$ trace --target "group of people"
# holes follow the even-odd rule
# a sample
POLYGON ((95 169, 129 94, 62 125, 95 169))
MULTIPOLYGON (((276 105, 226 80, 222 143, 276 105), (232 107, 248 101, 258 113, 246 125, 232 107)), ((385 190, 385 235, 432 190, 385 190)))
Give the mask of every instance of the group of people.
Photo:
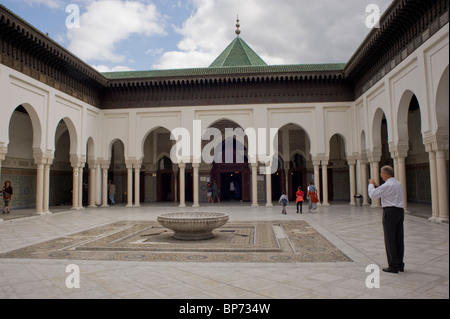
MULTIPOLYGON (((307 188, 307 192, 306 197, 309 201, 308 206, 308 212, 315 212, 317 208, 318 198, 317 194, 317 190, 313 182, 309 182, 307 188)), ((297 214, 303 214, 303 203, 305 202, 305 195, 303 191, 301 186, 298 187, 296 194, 296 198, 297 214)), ((287 214, 286 208, 289 202, 289 200, 286 194, 287 193, 283 193, 280 198, 278 202, 282 204, 282 214, 287 214)))
MULTIPOLYGON (((404 272, 405 267, 404 260, 404 194, 403 187, 400 183, 394 176, 394 169, 390 166, 385 166, 381 168, 380 175, 384 183, 378 186, 373 178, 369 180, 368 190, 368 194, 371 199, 381 199, 383 210, 382 222, 384 235, 385 247, 388 263, 388 267, 381 269, 385 272, 392 273, 404 272)), ((318 203, 317 190, 312 181, 308 185, 306 198, 310 200, 308 207, 310 211, 315 211, 318 203)), ((304 201, 304 193, 299 185, 296 193, 297 213, 302 214, 302 205, 304 201)), ((284 192, 279 201, 283 205, 282 214, 287 214, 286 207, 290 201, 284 192)))

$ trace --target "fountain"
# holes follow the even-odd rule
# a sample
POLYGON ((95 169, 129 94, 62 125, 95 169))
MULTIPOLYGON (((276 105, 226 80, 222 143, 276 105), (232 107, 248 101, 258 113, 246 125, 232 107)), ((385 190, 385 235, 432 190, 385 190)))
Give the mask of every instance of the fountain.
POLYGON ((159 216, 157 220, 163 226, 175 232, 173 238, 175 239, 189 241, 195 241, 209 239, 213 238, 214 236, 212 232, 213 230, 221 227, 227 223, 229 219, 228 215, 223 213, 201 212, 185 212, 183 213, 170 213, 159 216))

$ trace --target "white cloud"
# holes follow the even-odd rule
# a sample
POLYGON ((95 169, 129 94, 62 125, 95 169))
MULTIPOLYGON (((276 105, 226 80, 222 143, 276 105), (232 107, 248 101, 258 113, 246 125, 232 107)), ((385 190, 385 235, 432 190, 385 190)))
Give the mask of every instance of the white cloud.
POLYGON ((340 62, 346 63, 370 31, 365 25, 366 13, 366 6, 372 3, 378 4, 383 12, 393 0, 371 0, 367 2, 359 0, 347 0, 343 1, 327 0, 312 1, 306 0, 285 0, 281 1, 265 0, 192 0, 197 11, 179 28, 175 30, 183 36, 177 46, 178 50, 164 53, 158 62, 153 67, 157 69, 185 68, 194 67, 208 67, 234 38, 236 14, 239 14, 241 29, 241 37, 269 64, 335 63, 340 62))
POLYGON ((98 71, 103 73, 106 72, 120 72, 133 71, 132 69, 126 66, 116 66, 111 68, 105 65, 93 65, 92 67, 96 69, 98 71))
POLYGON ((164 35, 165 18, 158 11, 155 5, 146 1, 99 0, 89 3, 86 8, 86 12, 82 13, 80 19, 80 28, 68 29, 67 36, 69 40, 69 50, 84 60, 99 61, 118 63, 123 62, 127 58, 123 55, 116 53, 116 46, 121 42, 136 34, 145 36, 164 35))

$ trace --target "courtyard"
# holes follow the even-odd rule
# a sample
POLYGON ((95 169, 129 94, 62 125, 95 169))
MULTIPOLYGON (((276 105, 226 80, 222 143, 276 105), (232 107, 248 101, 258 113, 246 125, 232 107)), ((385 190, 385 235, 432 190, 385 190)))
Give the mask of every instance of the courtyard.
POLYGON ((432 223, 419 215, 424 209, 419 206, 410 206, 412 214, 405 214, 405 272, 397 274, 379 273, 380 288, 367 288, 366 281, 372 274, 367 266, 383 268, 386 264, 380 209, 336 203, 329 207, 319 207, 317 213, 296 214, 294 206, 289 206, 287 215, 282 215, 280 206, 253 208, 244 203, 202 204, 200 208, 179 208, 174 204, 148 204, 138 208, 119 206, 73 210, 54 207, 50 215, 34 216, 32 210, 14 211, 0 223, 0 299, 22 298, 75 299, 86 298, 127 299, 301 299, 449 299, 449 224, 432 223), (229 223, 215 232, 215 237, 211 242, 181 243, 174 241, 168 232, 158 226, 157 217, 163 213, 188 211, 223 212, 230 216, 229 223), (70 265, 79 266, 80 288, 69 289, 65 281, 71 274, 65 270, 70 265))

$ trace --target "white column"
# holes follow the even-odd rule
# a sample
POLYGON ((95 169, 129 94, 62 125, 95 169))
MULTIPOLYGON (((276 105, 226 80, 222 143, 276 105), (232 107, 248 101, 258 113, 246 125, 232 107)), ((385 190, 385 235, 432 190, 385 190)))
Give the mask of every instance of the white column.
POLYGON ((74 164, 77 166, 72 166, 73 168, 73 174, 72 193, 72 209, 78 209, 78 195, 79 186, 78 188, 79 179, 78 177, 79 173, 78 164, 74 164))
POLYGON ((432 212, 432 217, 429 219, 433 221, 438 220, 439 216, 439 202, 438 193, 437 176, 436 153, 432 150, 432 146, 433 145, 430 144, 426 145, 426 150, 429 154, 429 158, 430 180, 431 190, 432 212))
POLYGON ((180 180, 179 184, 180 184, 179 192, 179 196, 180 200, 179 207, 182 208, 186 207, 185 200, 185 170, 186 164, 184 163, 179 163, 179 175, 180 180))
MULTIPOLYGON (((314 172, 314 184, 316 188, 319 201, 318 205, 322 205, 320 203, 320 165, 321 161, 319 160, 313 160, 314 172)), ((308 182, 309 184, 309 181, 308 182)), ((305 193, 306 195, 306 192, 305 193)))
POLYGON ((0 182, 2 179, 2 173, 1 164, 3 160, 5 160, 6 155, 7 151, 7 148, 2 146, 0 146, 0 182))
POLYGON ((179 189, 178 188, 178 167, 177 165, 173 165, 174 183, 174 197, 173 197, 175 201, 177 200, 178 196, 179 189))
POLYGON ((129 163, 126 163, 127 173, 127 203, 126 207, 129 207, 127 208, 133 207, 133 183, 132 185, 133 179, 133 165, 130 161, 129 163))
POLYGON ((193 206, 191 206, 195 208, 199 207, 199 164, 197 163, 192 163, 193 171, 193 206))
POLYGON ((438 174, 437 175, 438 192, 439 212, 439 220, 449 220, 449 209, 448 204, 449 206, 448 193, 448 185, 446 162, 445 152, 441 150, 436 150, 436 166, 438 174))
POLYGON ((400 181, 399 170, 400 172, 399 165, 399 160, 397 156, 395 155, 393 156, 394 168, 393 166, 394 172, 394 177, 399 181, 400 181))
POLYGON ((83 169, 85 165, 85 163, 84 162, 80 162, 79 171, 78 178, 79 176, 78 187, 78 207, 79 209, 83 209, 82 201, 83 189, 83 169))
POLYGON ((356 160, 354 159, 348 159, 349 170, 350 186, 350 205, 355 206, 356 204, 355 200, 356 192, 356 177, 355 170, 356 160))
POLYGON ((361 164, 360 163, 361 175, 361 181, 362 185, 361 185, 363 200, 363 206, 369 206, 368 187, 367 165, 368 164, 366 160, 360 160, 361 164))
POLYGON ((50 178, 50 167, 51 163, 49 162, 50 160, 45 164, 44 165, 44 179, 43 198, 43 212, 46 214, 50 214, 49 207, 49 198, 50 178))
POLYGON ((44 169, 44 165, 42 161, 39 162, 35 164, 37 164, 37 172, 36 193, 36 213, 42 215, 43 213, 43 189, 44 169))
POLYGON ((108 170, 110 165, 105 163, 103 163, 102 165, 101 163, 102 175, 102 203, 101 207, 108 207, 108 170))
POLYGON ((95 198, 96 190, 96 171, 97 165, 94 160, 93 162, 89 163, 89 207, 96 207, 96 202, 95 198))
POLYGON ((139 162, 134 164, 135 174, 135 185, 134 189, 135 199, 134 207, 140 207, 140 173, 141 163, 139 162))
POLYGON ((258 181, 257 182, 258 170, 258 163, 251 163, 252 173, 252 207, 258 207, 258 196, 257 189, 258 189, 257 185, 258 181))
POLYGON ((271 162, 269 161, 270 162, 266 163, 265 171, 266 175, 265 174, 266 182, 266 207, 273 207, 272 198, 272 184, 271 177, 272 179, 271 168, 271 162))
MULTIPOLYGON (((375 150, 374 152, 373 150, 369 156, 371 171, 370 170, 371 177, 369 178, 374 179, 374 180, 377 185, 380 185, 380 178, 379 161, 381 157, 381 151, 379 150, 375 150)), ((373 208, 377 208, 381 207, 381 202, 379 198, 377 199, 372 199, 372 203, 371 207, 373 208)))
POLYGON ((322 205, 326 207, 330 206, 328 198, 328 160, 322 160, 322 173, 323 193, 323 201, 322 205))
POLYGON ((402 186, 403 190, 403 200, 404 210, 406 211, 408 210, 407 199, 407 190, 406 171, 406 167, 405 160, 406 156, 402 156, 401 153, 398 158, 398 179, 402 186))

